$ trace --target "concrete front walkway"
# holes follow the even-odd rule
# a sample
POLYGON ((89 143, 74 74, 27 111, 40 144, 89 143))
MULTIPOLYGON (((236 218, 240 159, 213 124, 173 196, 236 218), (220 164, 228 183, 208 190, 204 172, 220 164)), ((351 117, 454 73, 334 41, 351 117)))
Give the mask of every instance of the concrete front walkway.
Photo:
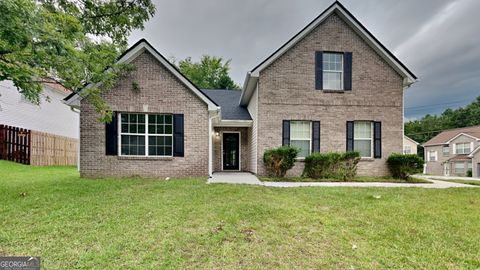
POLYGON ((465 180, 480 181, 480 178, 466 177, 448 176, 444 176, 426 175, 415 175, 415 177, 421 178, 429 180, 465 180))
POLYGON ((425 183, 399 183, 377 182, 263 182, 263 186, 278 187, 370 187, 393 188, 403 187, 426 188, 441 189, 457 187, 474 188, 479 186, 469 185, 436 180, 427 179, 432 182, 431 184, 425 183))
POLYGON ((212 183, 217 183, 238 184, 263 185, 262 184, 262 183, 254 174, 246 172, 214 172, 211 178, 209 178, 207 183, 211 184, 212 183))
POLYGON ((432 182, 431 184, 425 183, 420 183, 416 184, 412 183, 398 183, 376 182, 262 182, 253 174, 245 172, 215 172, 212 177, 208 179, 208 184, 216 183, 237 184, 245 184, 272 187, 280 187, 284 188, 295 187, 380 187, 385 188, 406 187, 429 188, 441 189, 458 187, 473 188, 479 187, 476 186, 430 179, 425 176, 415 176, 417 177, 425 179, 432 182))

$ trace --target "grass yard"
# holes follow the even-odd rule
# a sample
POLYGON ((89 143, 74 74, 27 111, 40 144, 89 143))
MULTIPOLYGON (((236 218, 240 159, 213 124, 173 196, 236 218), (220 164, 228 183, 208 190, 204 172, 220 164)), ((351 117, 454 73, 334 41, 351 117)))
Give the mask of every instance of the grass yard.
POLYGON ((471 185, 480 186, 480 181, 478 180, 470 180, 458 179, 454 179, 452 180, 441 180, 444 181, 458 183, 466 184, 471 185))
POLYGON ((163 181, 132 179, 117 180, 113 179, 97 180, 80 179, 74 167, 31 167, 0 161, 0 255, 41 255, 42 269, 155 269, 176 268, 199 269, 373 269, 480 269, 480 190, 465 188, 438 190, 411 188, 269 188, 258 186, 205 184, 205 179, 190 179, 163 181))
POLYGON ((402 179, 398 179, 390 177, 372 177, 358 176, 351 180, 344 181, 337 179, 315 179, 304 177, 259 177, 259 181, 270 182, 378 182, 399 183, 433 183, 423 179, 418 178, 410 177, 408 181, 402 179))

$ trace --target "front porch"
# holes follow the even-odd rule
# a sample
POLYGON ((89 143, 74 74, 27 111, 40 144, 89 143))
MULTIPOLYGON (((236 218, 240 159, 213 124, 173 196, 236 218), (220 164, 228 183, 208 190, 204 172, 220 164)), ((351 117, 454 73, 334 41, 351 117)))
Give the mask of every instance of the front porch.
POLYGON ((443 164, 444 176, 470 177, 471 177, 473 173, 473 169, 472 158, 471 158, 467 155, 457 155, 444 162, 443 164))
POLYGON ((250 164, 249 131, 250 127, 214 127, 213 138, 213 172, 250 172, 250 164))

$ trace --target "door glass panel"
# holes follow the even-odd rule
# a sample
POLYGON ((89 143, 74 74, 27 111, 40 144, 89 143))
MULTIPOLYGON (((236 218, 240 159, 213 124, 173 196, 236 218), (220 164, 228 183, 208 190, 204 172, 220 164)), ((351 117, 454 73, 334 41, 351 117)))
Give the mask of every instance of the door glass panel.
POLYGON ((223 136, 223 169, 226 170, 238 170, 239 168, 239 134, 235 133, 224 133, 223 136))

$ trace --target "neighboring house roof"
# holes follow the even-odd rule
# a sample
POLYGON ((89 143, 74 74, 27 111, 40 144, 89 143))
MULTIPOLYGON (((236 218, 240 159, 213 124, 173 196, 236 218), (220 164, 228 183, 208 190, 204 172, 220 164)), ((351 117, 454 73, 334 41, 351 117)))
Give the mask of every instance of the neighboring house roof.
POLYGON ((457 161, 461 161, 470 160, 472 159, 468 156, 470 155, 463 154, 459 155, 457 155, 447 160, 447 162, 457 161))
POLYGON ((409 86, 417 80, 417 77, 401 62, 377 39, 339 2, 336 1, 298 33, 258 65, 249 72, 248 72, 243 86, 240 104, 245 105, 248 103, 252 94, 259 76, 259 73, 281 56, 312 31, 327 18, 334 13, 338 15, 368 44, 395 70, 404 78, 404 86, 409 86))
MULTIPOLYGON (((146 51, 153 55, 161 64, 175 76, 188 88, 197 96, 208 105, 208 110, 217 110, 219 109, 217 104, 207 96, 198 88, 187 78, 173 65, 162 55, 145 39, 141 39, 136 43, 128 49, 118 58, 117 63, 129 63, 141 54, 146 51)), ((77 93, 74 93, 66 97, 64 100, 67 105, 74 106, 79 106, 79 102, 84 98, 81 94, 84 90, 92 86, 88 85, 77 93)))
POLYGON ((470 126, 472 127, 467 127, 448 130, 446 130, 440 133, 422 145, 425 146, 429 146, 447 144, 451 141, 458 137, 462 135, 473 138, 473 139, 480 140, 480 126, 470 126))
POLYGON ((478 147, 477 145, 477 148, 472 151, 469 155, 470 158, 473 158, 478 151, 479 153, 480 148, 480 144, 478 147))
POLYGON ((245 107, 239 105, 238 102, 242 91, 234 90, 224 90, 200 89, 205 94, 217 104, 221 107, 221 113, 222 119, 229 120, 252 120, 252 119, 248 111, 245 107))
POLYGON ((49 82, 43 82, 44 85, 62 93, 70 95, 73 94, 73 91, 65 87, 61 84, 52 79, 47 79, 45 80, 49 82))
POLYGON ((417 145, 419 145, 419 143, 408 137, 409 136, 404 135, 404 138, 408 140, 417 145))

